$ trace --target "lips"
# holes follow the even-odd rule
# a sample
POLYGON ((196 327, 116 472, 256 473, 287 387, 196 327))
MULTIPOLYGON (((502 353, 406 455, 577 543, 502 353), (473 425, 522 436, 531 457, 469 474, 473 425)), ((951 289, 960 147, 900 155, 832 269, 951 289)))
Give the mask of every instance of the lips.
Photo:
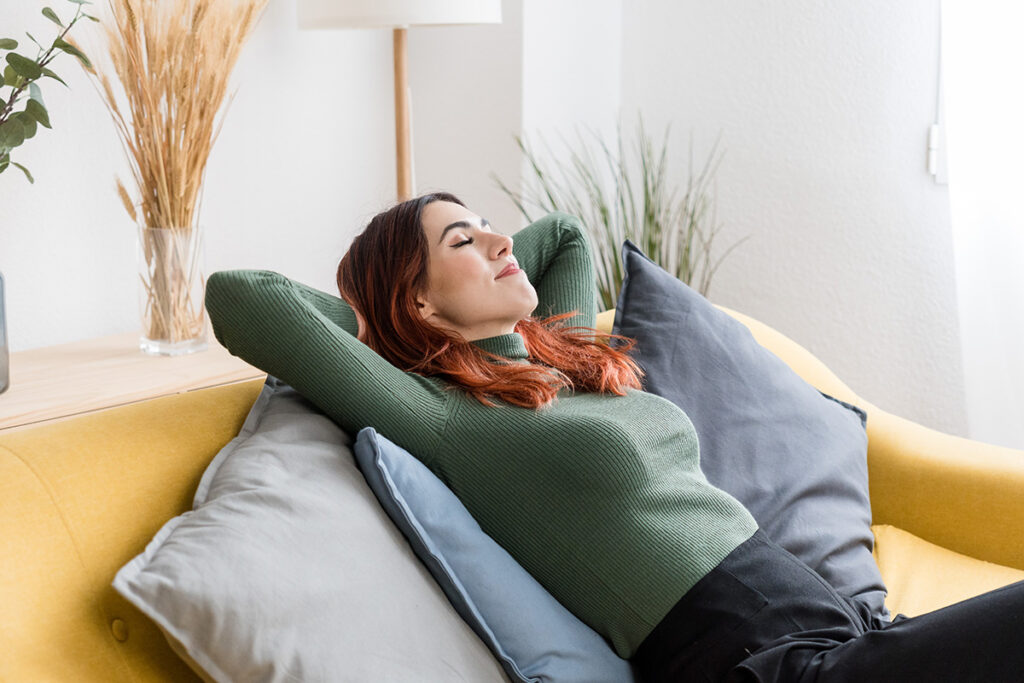
POLYGON ((495 279, 499 279, 509 275, 511 275, 522 271, 518 268, 516 264, 510 263, 497 275, 495 279))

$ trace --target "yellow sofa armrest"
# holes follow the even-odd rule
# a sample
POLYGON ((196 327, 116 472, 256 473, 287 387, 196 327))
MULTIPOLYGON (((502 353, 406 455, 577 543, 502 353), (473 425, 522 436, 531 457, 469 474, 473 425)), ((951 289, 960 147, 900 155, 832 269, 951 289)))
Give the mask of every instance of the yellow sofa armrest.
POLYGON ((937 432, 876 408, 869 408, 869 472, 874 522, 900 527, 935 544, 976 558, 1024 570, 1024 452, 990 445, 937 432))

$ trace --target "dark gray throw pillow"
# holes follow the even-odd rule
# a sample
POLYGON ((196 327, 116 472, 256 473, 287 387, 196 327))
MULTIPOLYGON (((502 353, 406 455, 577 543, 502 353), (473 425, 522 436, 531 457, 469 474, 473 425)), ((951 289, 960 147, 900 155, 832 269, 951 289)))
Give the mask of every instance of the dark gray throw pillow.
POLYGON ((866 417, 862 410, 822 394, 799 377, 783 361, 757 343, 747 328, 646 257, 640 249, 627 240, 622 249, 625 277, 618 301, 613 332, 638 340, 632 355, 646 372, 645 390, 670 400, 686 412, 698 432, 702 469, 710 482, 737 498, 746 506, 768 536, 813 568, 842 594, 862 601, 874 616, 889 617, 884 605, 886 590, 872 554, 871 510, 868 492, 866 417))

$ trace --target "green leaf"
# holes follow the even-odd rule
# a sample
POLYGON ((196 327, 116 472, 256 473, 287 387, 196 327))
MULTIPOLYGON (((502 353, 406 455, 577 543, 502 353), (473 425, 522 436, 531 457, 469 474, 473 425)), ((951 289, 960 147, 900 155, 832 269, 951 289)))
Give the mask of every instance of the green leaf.
POLYGON ((15 71, 19 75, 28 80, 32 80, 42 77, 41 67, 35 61, 16 53, 8 53, 5 58, 9 64, 15 71))
POLYGON ((10 65, 7 65, 4 70, 4 77, 3 81, 5 85, 11 86, 16 88, 21 80, 18 75, 10 65))
POLYGON ((92 4, 89 0, 68 0, 68 1, 79 5, 92 4))
POLYGON ((9 166, 9 158, 6 154, 0 157, 0 174, 9 166))
POLYGON ((82 15, 94 22, 100 23, 100 19, 94 16, 85 14, 87 15, 82 15))
POLYGON ((13 39, 0 39, 0 49, 11 50, 16 49, 18 45, 17 41, 13 39))
POLYGON ((29 172, 27 168, 16 162, 12 162, 14 166, 15 166, 22 170, 28 179, 30 183, 34 183, 34 179, 30 172, 29 172))
POLYGON ((44 106, 34 99, 31 99, 26 102, 25 112, 33 117, 37 121, 45 127, 51 128, 47 112, 44 106))
POLYGON ((24 128, 21 122, 15 118, 11 118, 0 125, 0 145, 12 149, 21 145, 25 141, 24 128))
POLYGON ((35 82, 31 82, 29 86, 30 97, 40 103, 45 105, 42 95, 41 90, 35 82))
POLYGON ((30 33, 26 32, 26 35, 41 49, 46 50, 43 47, 30 33))
MULTIPOLYGON (((54 42, 53 46, 59 49, 78 58, 84 67, 91 68, 91 63, 87 57, 77 48, 60 38, 57 38, 54 42)), ((68 0, 74 2, 75 0, 68 0)))
POLYGON ((54 11, 50 7, 46 7, 42 10, 42 14, 62 28, 64 28, 64 25, 54 11))
POLYGON ((66 83, 54 72, 48 68, 44 67, 42 70, 44 76, 49 77, 58 81, 67 87, 68 87, 66 83))
POLYGON ((14 117, 21 122, 25 130, 24 138, 27 140, 35 136, 37 129, 37 122, 31 115, 24 111, 15 114, 14 117))

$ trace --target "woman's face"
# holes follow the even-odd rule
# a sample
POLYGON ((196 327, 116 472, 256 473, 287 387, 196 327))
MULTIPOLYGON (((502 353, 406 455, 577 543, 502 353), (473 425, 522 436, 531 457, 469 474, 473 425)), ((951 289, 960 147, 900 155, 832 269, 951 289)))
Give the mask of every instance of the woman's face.
POLYGON ((538 302, 536 292, 523 271, 516 268, 502 275, 508 265, 518 266, 512 251, 513 241, 511 237, 493 231, 487 221, 458 204, 435 200, 421 211, 421 222, 429 246, 429 257, 426 288, 417 299, 421 314, 428 323, 459 333, 467 342, 513 332, 515 324, 532 313, 538 302))

